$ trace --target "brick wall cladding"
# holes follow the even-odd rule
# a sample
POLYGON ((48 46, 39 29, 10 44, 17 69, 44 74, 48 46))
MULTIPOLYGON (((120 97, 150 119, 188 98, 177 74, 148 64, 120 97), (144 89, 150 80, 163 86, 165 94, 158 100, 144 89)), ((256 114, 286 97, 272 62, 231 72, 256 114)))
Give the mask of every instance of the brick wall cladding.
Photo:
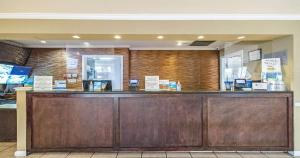
POLYGON ((24 48, 15 46, 1 42, 0 43, 0 62, 6 62, 15 64, 22 65, 26 64, 27 58, 29 57, 31 49, 24 48))
POLYGON ((73 73, 74 71, 70 72, 67 68, 67 58, 78 59, 78 64, 76 72, 78 75, 78 83, 68 85, 68 88, 81 88, 82 66, 82 55, 123 55, 123 80, 124 90, 128 89, 128 79, 140 79, 140 88, 144 88, 144 76, 149 75, 159 75, 161 79, 167 79, 181 82, 183 89, 188 90, 197 90, 202 89, 211 90, 215 90, 219 89, 219 58, 218 51, 198 50, 141 50, 133 50, 131 51, 127 48, 71 48, 67 49, 43 48, 32 49, 31 55, 28 61, 27 66, 33 67, 33 75, 53 75, 55 80, 63 79, 64 74, 69 73, 73 73))
POLYGON ((141 80, 140 84, 141 88, 144 88, 144 76, 149 75, 159 75, 161 79, 167 79, 175 81, 180 81, 183 89, 190 90, 198 90, 200 89, 215 90, 219 89, 219 58, 218 51, 212 51, 200 50, 196 51, 192 50, 176 50, 172 51, 166 50, 131 50, 130 67, 130 75, 131 79, 137 79, 141 80))

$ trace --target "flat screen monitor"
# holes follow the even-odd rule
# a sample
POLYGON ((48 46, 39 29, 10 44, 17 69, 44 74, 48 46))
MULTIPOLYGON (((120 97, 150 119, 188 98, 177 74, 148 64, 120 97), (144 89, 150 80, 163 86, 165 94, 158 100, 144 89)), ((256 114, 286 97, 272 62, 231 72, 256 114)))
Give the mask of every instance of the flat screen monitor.
POLYGON ((1 64, 0 65, 0 84, 6 84, 7 80, 8 80, 8 76, 9 76, 13 68, 13 65, 1 64))
POLYGON ((31 72, 32 68, 31 67, 19 66, 13 66, 13 67, 10 74, 13 75, 24 75, 29 76, 31 72))

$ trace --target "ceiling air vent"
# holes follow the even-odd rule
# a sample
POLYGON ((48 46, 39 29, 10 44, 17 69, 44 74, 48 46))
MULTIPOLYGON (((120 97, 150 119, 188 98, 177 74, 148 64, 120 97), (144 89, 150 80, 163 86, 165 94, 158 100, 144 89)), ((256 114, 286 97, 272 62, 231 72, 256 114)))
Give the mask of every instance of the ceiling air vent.
POLYGON ((199 40, 193 42, 189 45, 192 46, 208 46, 212 43, 216 41, 197 41, 199 40))

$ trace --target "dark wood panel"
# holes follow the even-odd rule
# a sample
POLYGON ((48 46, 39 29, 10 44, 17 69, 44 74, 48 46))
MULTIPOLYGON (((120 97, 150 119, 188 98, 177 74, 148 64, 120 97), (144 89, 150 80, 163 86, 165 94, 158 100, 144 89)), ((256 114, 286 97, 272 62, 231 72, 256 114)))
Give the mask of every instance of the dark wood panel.
POLYGON ((287 98, 283 97, 282 98, 278 97, 274 98, 266 97, 247 98, 243 97, 217 97, 215 98, 209 98, 207 107, 208 111, 208 145, 213 147, 222 146, 231 147, 229 146, 246 147, 285 147, 289 146, 288 121, 288 109, 289 107, 287 98))
POLYGON ((107 151, 166 150, 170 151, 181 150, 268 150, 276 151, 283 150, 293 150, 293 94, 289 92, 182 92, 175 93, 165 92, 117 92, 103 93, 81 92, 64 92, 52 93, 35 92, 27 94, 27 148, 29 152, 50 151, 107 151))
POLYGON ((196 146, 200 147, 202 144, 202 113, 201 98, 194 95, 187 96, 181 96, 165 97, 162 95, 158 97, 128 98, 120 98, 120 147, 169 147, 196 146))
POLYGON ((17 129, 17 122, 16 109, 0 109, 0 141, 16 141, 17 129))
POLYGON ((112 147, 113 143, 113 98, 80 98, 46 97, 33 97, 32 118, 32 141, 33 139, 32 148, 66 148, 75 147, 79 148, 100 147, 112 147))
POLYGON ((180 81, 182 85, 183 89, 190 90, 197 90, 201 89, 214 90, 219 90, 219 51, 198 50, 200 51, 180 50, 132 50, 130 60, 130 79, 140 79, 140 87, 144 89, 144 77, 148 75, 159 75, 161 79, 167 79, 175 81, 180 81))

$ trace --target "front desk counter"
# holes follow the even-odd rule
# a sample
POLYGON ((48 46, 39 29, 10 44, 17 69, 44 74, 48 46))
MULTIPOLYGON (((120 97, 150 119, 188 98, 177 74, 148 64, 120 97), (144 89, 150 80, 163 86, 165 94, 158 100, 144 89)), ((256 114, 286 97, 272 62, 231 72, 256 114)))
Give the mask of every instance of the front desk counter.
POLYGON ((158 151, 179 150, 194 150, 198 151, 207 150, 260 150, 287 151, 293 149, 293 92, 238 92, 204 91, 163 92, 127 91, 105 92, 60 91, 40 92, 28 91, 27 95, 27 126, 26 147, 28 152, 59 151, 133 151, 154 150, 158 151))

